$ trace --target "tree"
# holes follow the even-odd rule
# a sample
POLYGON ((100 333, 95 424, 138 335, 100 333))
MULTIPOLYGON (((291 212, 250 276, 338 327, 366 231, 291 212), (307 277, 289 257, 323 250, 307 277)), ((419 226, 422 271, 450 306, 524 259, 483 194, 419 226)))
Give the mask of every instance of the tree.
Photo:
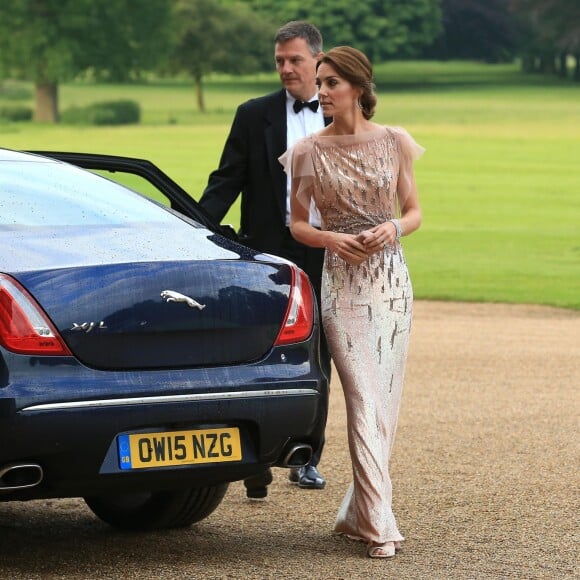
POLYGON ((273 69, 273 38, 275 27, 265 19, 259 17, 246 6, 238 3, 223 3, 218 0, 174 0, 175 45, 169 60, 169 70, 174 73, 185 72, 194 79, 198 109, 203 112, 205 108, 203 93, 203 77, 212 72, 243 74, 273 69))
POLYGON ((426 50, 424 54, 430 58, 483 60, 489 62, 509 61, 515 57, 518 40, 518 30, 517 21, 504 0, 441 0, 443 32, 433 45, 426 50))
POLYGON ((258 13, 267 15, 279 26, 290 20, 308 20, 318 27, 323 35, 325 48, 340 45, 351 45, 365 52, 372 61, 377 63, 392 58, 403 58, 417 56, 423 47, 431 44, 441 30, 441 15, 438 0, 370 0, 355 2, 351 0, 286 0, 282 3, 278 0, 243 0, 258 13))
POLYGON ((510 0, 510 6, 523 24, 527 33, 521 47, 523 58, 522 62, 525 70, 551 73, 557 72, 563 76, 567 74, 567 60, 568 54, 574 56, 576 61, 575 80, 580 81, 580 6, 576 0, 510 0))
POLYGON ((58 122, 58 85, 88 71, 99 79, 124 80, 144 69, 152 68, 166 50, 170 9, 170 0, 62 0, 13 0, 0 3, 0 73, 4 77, 20 78, 34 82, 36 94, 35 121, 58 122))

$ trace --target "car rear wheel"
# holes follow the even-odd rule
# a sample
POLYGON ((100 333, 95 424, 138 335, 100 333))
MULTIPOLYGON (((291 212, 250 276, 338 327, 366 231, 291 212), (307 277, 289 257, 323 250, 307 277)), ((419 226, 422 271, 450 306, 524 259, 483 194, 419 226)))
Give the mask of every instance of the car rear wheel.
POLYGON ((183 527, 188 526, 207 517, 219 506, 225 495, 228 487, 226 483, 211 487, 199 487, 182 490, 134 493, 88 497, 84 498, 86 503, 96 516, 113 527, 126 530, 150 530, 183 527))

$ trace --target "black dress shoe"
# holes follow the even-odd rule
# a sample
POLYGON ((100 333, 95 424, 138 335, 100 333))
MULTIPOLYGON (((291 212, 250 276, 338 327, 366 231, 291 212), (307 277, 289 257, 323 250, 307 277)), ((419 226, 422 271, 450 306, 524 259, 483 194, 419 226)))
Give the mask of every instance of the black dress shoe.
POLYGON ((316 467, 311 465, 307 465, 301 468, 300 467, 298 486, 304 489, 324 489, 326 482, 324 478, 318 471, 316 467))
POLYGON ((267 468, 264 472, 247 478, 243 481, 246 488, 247 499, 256 500, 266 499, 268 493, 267 486, 272 483, 273 479, 271 468, 267 468))

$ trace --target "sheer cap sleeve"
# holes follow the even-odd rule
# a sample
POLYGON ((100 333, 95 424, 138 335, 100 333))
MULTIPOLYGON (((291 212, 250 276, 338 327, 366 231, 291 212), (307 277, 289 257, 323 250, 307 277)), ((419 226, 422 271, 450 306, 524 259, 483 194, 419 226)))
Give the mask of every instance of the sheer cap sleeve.
POLYGON ((424 154, 425 148, 418 144, 404 128, 400 127, 393 127, 392 129, 397 138, 397 142, 400 158, 399 172, 397 190, 397 214, 400 215, 402 210, 405 206, 407 197, 411 192, 416 191, 416 187, 413 168, 413 162, 424 154))
POLYGON ((402 157, 407 160, 412 161, 416 160, 422 156, 425 151, 425 148, 418 144, 408 132, 403 127, 393 127, 392 129, 397 136, 402 157))
POLYGON ((292 189, 292 193, 295 193, 298 200, 305 207, 309 209, 315 172, 312 156, 313 148, 313 141, 311 137, 306 137, 297 142, 282 155, 278 159, 287 175, 291 176, 292 189))

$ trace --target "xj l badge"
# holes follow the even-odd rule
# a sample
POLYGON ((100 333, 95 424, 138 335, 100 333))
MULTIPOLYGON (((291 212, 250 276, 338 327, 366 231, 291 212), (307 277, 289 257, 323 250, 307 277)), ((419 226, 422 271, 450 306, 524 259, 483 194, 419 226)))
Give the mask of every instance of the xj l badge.
POLYGON ((101 329, 106 329, 107 327, 102 320, 98 325, 94 322, 84 322, 80 324, 73 322, 73 326, 69 329, 72 331, 83 331, 87 333, 91 332, 94 328, 101 329))
POLYGON ((160 295, 167 303, 174 302, 182 302, 186 303, 189 307, 196 308, 202 310, 206 306, 199 303, 192 298, 175 291, 171 290, 163 290, 160 295))

